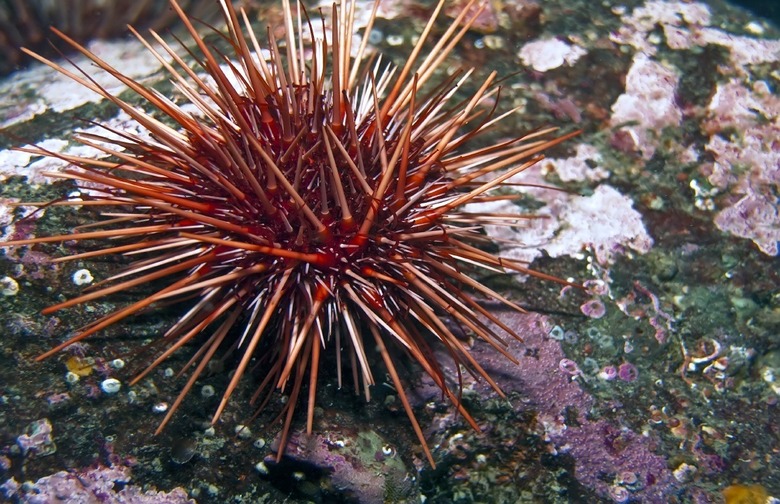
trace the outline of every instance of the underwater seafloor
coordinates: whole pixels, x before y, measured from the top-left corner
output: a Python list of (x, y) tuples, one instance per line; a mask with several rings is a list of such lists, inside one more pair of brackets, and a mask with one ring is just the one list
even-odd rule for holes
[[(548, 273), (584, 283), (586, 291), (498, 275), (489, 282), (534, 313), (499, 312), (502, 320), (525, 338), (509, 345), (518, 366), (476, 341), (472, 352), (508, 395), (502, 400), (487, 385), (464, 376), (463, 402), (482, 428), (473, 432), (420, 370), (409, 362), (404, 374), (438, 467), (430, 469), (393, 389), (376, 385), (371, 403), (335, 387), (334, 374), (323, 370), (314, 435), (305, 436), (300, 420), (282, 463), (275, 463), (274, 440), (280, 425), (251, 419), (252, 407), (233, 399), (215, 428), (208, 425), (229, 370), (202, 380), (170, 426), (157, 437), (152, 433), (183, 383), (172, 375), (187, 360), (183, 354), (132, 388), (126, 385), (144, 358), (132, 351), (161, 334), (174, 319), (175, 309), (136, 319), (40, 363), (33, 359), (89, 321), (126, 302), (121, 296), (42, 317), (41, 309), (80, 291), (74, 280), (105, 277), (118, 266), (110, 260), (52, 265), (51, 258), (64, 253), (57, 247), (3, 250), (0, 274), (0, 502), (127, 502), (274, 503), (278, 502), (589, 503), (766, 503), (780, 499), (780, 212), (780, 30), (724, 2), (663, 1), (496, 0), (458, 49), (452, 63), (506, 76), (500, 106), (522, 108), (500, 128), (497, 139), (543, 124), (584, 133), (554, 151), (522, 181), (557, 186), (566, 191), (530, 189), (516, 205), (544, 216), (521, 228), (488, 231), (527, 245), (502, 251)], [(8, 149), (26, 139), (56, 151), (81, 152), (68, 136), (88, 118), (124, 126), (126, 118), (53, 71), (33, 65), (0, 79), (0, 213), (4, 240), (15, 233), (56, 234), (84, 221), (79, 211), (49, 208), (35, 219), (17, 222), (22, 210), (8, 203), (55, 199), (74, 190), (67, 184), (48, 185), (40, 172), (59, 164)], [(405, 55), (431, 9), (405, 0), (385, 2), (372, 39), (380, 51)], [(159, 79), (160, 67), (135, 42), (97, 42), (91, 48), (144, 81)], [(108, 393), (100, 387), (108, 377), (120, 380), (120, 391)], [(254, 385), (247, 379), (234, 397), (250, 397)], [(264, 19), (280, 19), (274, 7), (262, 8)]]

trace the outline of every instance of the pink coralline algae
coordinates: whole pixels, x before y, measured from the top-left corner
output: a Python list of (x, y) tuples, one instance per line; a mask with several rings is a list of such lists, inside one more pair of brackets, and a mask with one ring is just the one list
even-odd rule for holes
[[(686, 1), (664, 1), (648, 1), (641, 7), (635, 9), (629, 14), (625, 14), (623, 8), (615, 8), (616, 13), (621, 14), (622, 27), (610, 37), (617, 43), (631, 46), (639, 52), (649, 55), (655, 55), (661, 42), (672, 50), (682, 50), (714, 44), (729, 48), (731, 62), (739, 73), (742, 66), (776, 61), (780, 53), (780, 41), (767, 39), (761, 40), (745, 36), (732, 34), (711, 26), (711, 13), (709, 7), (703, 3)], [(663, 37), (658, 37), (657, 32), (659, 28), (663, 31)]]
[[(749, 88), (738, 81), (733, 80), (719, 86), (710, 103), (709, 110), (711, 117), (704, 126), (712, 135), (706, 149), (716, 158), (708, 180), (717, 189), (728, 192), (731, 198), (725, 198), (725, 207), (715, 216), (715, 224), (721, 229), (734, 235), (752, 240), (761, 251), (768, 255), (777, 256), (780, 237), (780, 215), (778, 208), (777, 188), (780, 184), (780, 98), (773, 94), (766, 83), (759, 81)], [(725, 130), (733, 131), (728, 140), (723, 137)]]
[(21, 485), (13, 478), (0, 485), (0, 496), (24, 504), (99, 504), (103, 503), (122, 504), (194, 504), (183, 489), (177, 488), (169, 492), (145, 491), (127, 484), (131, 479), (130, 468), (113, 466), (92, 468), (76, 472), (61, 471), (33, 482)]
[(573, 45), (561, 40), (555, 39), (543, 39), (530, 42), (523, 46), (518, 54), (524, 65), (529, 66), (539, 72), (544, 72), (565, 65), (571, 66), (587, 52), (577, 45)]
[[(13, 176), (26, 176), (29, 184), (41, 184), (50, 183), (50, 180), (46, 177), (45, 173), (58, 171), (68, 164), (63, 161), (50, 158), (34, 161), (35, 157), (29, 153), (11, 150), (0, 150), (0, 180), (4, 180)], [(49, 139), (40, 143), (43, 148), (55, 152), (62, 152), (69, 144), (63, 140)]]
[(47, 403), (51, 406), (59, 404), (70, 400), (70, 395), (66, 392), (61, 393), (56, 393), (52, 394), (47, 397)]
[[(449, 3), (444, 13), (449, 17), (456, 18), (467, 7), (469, 7), (467, 17), (478, 14), (472, 28), (477, 31), (483, 33), (493, 33), (499, 28), (499, 13), (496, 8), (496, 4), (490, 3), (479, 5), (481, 4), (469, 4), (469, 0), (457, 0)], [(366, 7), (367, 11), (371, 9), (370, 2)], [(386, 4), (391, 2), (382, 2)]]
[[(40, 157), (27, 152), (15, 150), (0, 150), (0, 181), (6, 181), (9, 177), (22, 176), (27, 177), (27, 182), (32, 185), (41, 185), (51, 183), (51, 178), (46, 174), (60, 172), (70, 164), (54, 156)], [(74, 144), (65, 140), (52, 138), (38, 142), (37, 147), (56, 154), (64, 154), (89, 158), (100, 158), (105, 157), (105, 153), (96, 148), (78, 143)], [(149, 135), (124, 112), (120, 112), (117, 116), (107, 121), (104, 126), (93, 126), (79, 131), (82, 135), (97, 134), (111, 138), (112, 134), (107, 130), (123, 131), (128, 134), (135, 134), (143, 138)], [(92, 182), (86, 186), (97, 187)], [(0, 96), (2, 96), (2, 86), (0, 86)]]
[(49, 420), (46, 418), (32, 422), (27, 428), (25, 433), (17, 437), (17, 444), (24, 455), (35, 456), (43, 456), (50, 455), (56, 452), (56, 446), (52, 434), (52, 426)]
[[(484, 344), (476, 343), (471, 352), (506, 393), (515, 394), (521, 398), (515, 403), (518, 410), (533, 410), (545, 432), (545, 437), (552, 453), (568, 453), (575, 462), (575, 475), (584, 486), (594, 490), (604, 498), (609, 498), (613, 482), (629, 472), (636, 475), (636, 485), (625, 485), (632, 502), (664, 503), (674, 490), (673, 478), (664, 458), (653, 453), (650, 447), (651, 439), (622, 426), (619, 419), (593, 419), (589, 418), (595, 399), (581, 388), (577, 380), (572, 380), (571, 374), (562, 372), (562, 363), (569, 365), (558, 340), (549, 337), (551, 323), (541, 314), (512, 314), (501, 315), (501, 321), (523, 336), (524, 342), (510, 341), (507, 350), (520, 361), (520, 365), (515, 365)], [(471, 381), (470, 377), (464, 376), (464, 386), (474, 389), (481, 396), (492, 392), (486, 383)], [(438, 393), (433, 385), (417, 391), (425, 396), (419, 399), (425, 401), (433, 399)]]
[[(357, 502), (368, 504), (384, 504), (386, 487), (391, 486), (397, 494), (398, 498), (413, 496), (417, 491), (413, 483), (407, 477), (406, 469), (402, 461), (393, 455), (393, 448), (372, 431), (355, 432), (342, 425), (334, 424), (323, 430), (323, 434), (310, 434), (300, 431), (292, 433), (285, 455), (286, 460), (305, 464), (309, 467), (315, 467), (327, 474), (328, 484), (339, 491), (343, 498), (347, 496)], [(276, 465), (275, 456), (267, 456), (260, 472), (273, 479), (275, 475)], [(272, 449), (278, 449), (278, 437), (272, 445)]]
[(609, 172), (601, 166), (603, 161), (602, 156), (598, 149), (588, 144), (581, 143), (576, 146), (576, 155), (572, 157), (563, 159), (548, 159), (543, 162), (542, 167), (547, 171), (553, 171), (561, 180), (565, 182), (581, 180), (598, 181), (608, 178)]
[[(547, 93), (540, 91), (534, 94), (534, 101), (542, 108), (549, 111), (559, 120), (567, 120), (577, 124), (582, 123), (582, 114), (578, 105), (571, 99), (567, 97), (558, 95), (557, 93)], [(606, 174), (605, 176), (601, 178), (606, 178)]]
[[(667, 127), (679, 127), (682, 120), (682, 112), (676, 103), (676, 90), (679, 77), (675, 71), (653, 60), (644, 53), (637, 53), (626, 77), (625, 93), (618, 97), (612, 108), (613, 114), (611, 120), (612, 126), (618, 128), (622, 135), (627, 136), (628, 145), (639, 151), (644, 159), (650, 159), (655, 152), (660, 132)], [(624, 123), (633, 123), (630, 126)]]
[[(627, 78), (626, 91), (613, 106), (612, 125), (618, 128), (623, 121), (636, 120), (639, 126), (622, 127), (615, 135), (613, 143), (627, 149), (636, 149), (647, 159), (656, 149), (654, 130), (678, 124), (681, 114), (674, 103), (677, 75), (655, 58), (661, 43), (673, 50), (685, 50), (713, 45), (728, 49), (730, 68), (721, 70), (730, 79), (719, 83), (706, 111), (708, 116), (701, 129), (711, 137), (705, 148), (715, 160), (713, 166), (706, 166), (702, 171), (714, 188), (715, 200), (720, 209), (715, 218), (715, 224), (724, 231), (753, 241), (763, 253), (778, 256), (780, 236), (780, 216), (777, 193), (780, 176), (780, 100), (767, 83), (751, 73), (753, 66), (780, 62), (780, 40), (762, 39), (729, 33), (713, 25), (709, 8), (703, 3), (676, 1), (650, 1), (630, 12), (617, 6), (613, 11), (621, 17), (622, 27), (611, 36), (614, 42), (632, 47), (637, 52)], [(696, 180), (692, 182), (693, 191), (702, 192)], [(703, 208), (712, 208), (710, 201)], [(664, 36), (657, 36), (659, 28)]]
[(620, 15), (622, 24), (619, 30), (612, 35), (611, 39), (617, 43), (629, 45), (646, 54), (653, 55), (657, 52), (656, 43), (651, 35), (660, 27), (664, 32), (666, 42), (673, 49), (687, 48), (702, 28), (710, 24), (711, 12), (705, 4), (687, 1), (674, 1), (660, 0), (646, 2), (643, 6), (636, 8), (629, 14), (624, 13), (625, 8), (616, 8), (612, 11)]
[[(0, 228), (7, 232), (6, 227), (11, 224), (14, 219), (14, 211), (16, 200), (11, 199), (7, 198), (0, 198)], [(0, 233), (0, 238), (6, 239), (7, 237)]]
[(634, 209), (631, 201), (609, 185), (599, 185), (590, 197), (575, 198), (561, 216), (563, 221), (573, 225), (560, 231), (555, 242), (546, 247), (547, 252), (554, 257), (560, 256), (571, 250), (575, 244), (579, 244), (579, 249), (588, 248), (593, 250), (599, 263), (606, 264), (612, 263), (616, 256), (630, 249), (640, 253), (648, 252), (653, 242), (645, 230), (640, 214)]
[[(600, 264), (611, 264), (618, 256), (630, 252), (647, 253), (654, 242), (645, 229), (641, 215), (634, 209), (632, 200), (607, 184), (601, 184), (590, 196), (562, 195), (560, 191), (545, 189), (532, 191), (535, 198), (546, 202), (547, 206), (538, 212), (542, 218), (528, 220), (516, 229), (505, 226), (488, 226), (490, 236), (518, 245), (514, 246), (507, 245), (502, 252), (506, 257), (529, 262), (542, 255), (542, 249), (552, 257), (575, 256), (585, 250), (591, 250)], [(516, 212), (516, 206), (507, 202), (491, 202), (468, 207), (473, 211), (496, 212)], [(522, 182), (545, 184), (543, 180), (530, 177)]]

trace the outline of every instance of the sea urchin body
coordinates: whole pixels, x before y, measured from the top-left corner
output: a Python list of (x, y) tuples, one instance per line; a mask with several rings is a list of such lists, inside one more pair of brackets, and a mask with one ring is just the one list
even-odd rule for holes
[(300, 395), (307, 395), (307, 430), (312, 429), (320, 360), (327, 351), (335, 354), (340, 382), (342, 359), (347, 358), (366, 397), (375, 380), (370, 356), (379, 354), (430, 462), (434, 463), (391, 357), (400, 352), (418, 363), (475, 428), (476, 424), (460, 404), (451, 377), (444, 377), (428, 345), (439, 342), (457, 362), (498, 389), (442, 316), (506, 354), (501, 336), (488, 326), (488, 320), (519, 339), (476, 299), (495, 299), (517, 310), (521, 307), (466, 274), (475, 269), (530, 272), (525, 265), (485, 252), (484, 224), (515, 224), (523, 215), (468, 213), (465, 204), (513, 198), (493, 193), (539, 160), (539, 153), (571, 136), (551, 137), (552, 129), (537, 131), (494, 145), (469, 150), (467, 144), (507, 116), (495, 116), (492, 106), (498, 94), (493, 73), (463, 102), (453, 98), (473, 72), (460, 72), (435, 85), (430, 80), (481, 11), (473, 1), (422, 56), (443, 2), (439, 3), (404, 67), (364, 62), (367, 36), (358, 48), (352, 46), (355, 2), (332, 8), (331, 27), (318, 34), (302, 7), (284, 2), (286, 36), (278, 42), (270, 29), (263, 50), (245, 15), (223, 0), (229, 55), (207, 45), (175, 0), (171, 3), (197, 45), (186, 60), (153, 31), (156, 46), (137, 36), (164, 66), (180, 97), (177, 102), (128, 77), (62, 34), (58, 34), (104, 70), (123, 82), (155, 109), (154, 116), (112, 95), (85, 75), (32, 55), (107, 98), (149, 131), (149, 138), (114, 130), (104, 136), (80, 134), (77, 140), (106, 154), (100, 160), (57, 154), (71, 166), (53, 175), (88, 188), (84, 199), (55, 203), (104, 207), (104, 220), (68, 234), (11, 242), (15, 246), (74, 240), (104, 240), (106, 247), (66, 257), (64, 261), (119, 253), (133, 260), (123, 271), (94, 285), (85, 294), (45, 309), (46, 314), (150, 283), (162, 288), (86, 326), (73, 337), (39, 357), (47, 357), (122, 320), (158, 304), (187, 303), (185, 312), (163, 336), (163, 350), (134, 380), (139, 381), (183, 346), (205, 338), (182, 372), (190, 376), (160, 427), (166, 424), (214, 356), (235, 353), (237, 366), (212, 420), (216, 422), (251, 362), (265, 372), (253, 401), (260, 401), (276, 388), (289, 393), (280, 446), (284, 446)]

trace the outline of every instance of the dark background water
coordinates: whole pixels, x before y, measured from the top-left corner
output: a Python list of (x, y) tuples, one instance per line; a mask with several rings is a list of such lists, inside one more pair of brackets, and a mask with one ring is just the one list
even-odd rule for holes
[(764, 17), (770, 20), (775, 24), (780, 24), (780, 0), (732, 0), (733, 4), (741, 6), (759, 16)]

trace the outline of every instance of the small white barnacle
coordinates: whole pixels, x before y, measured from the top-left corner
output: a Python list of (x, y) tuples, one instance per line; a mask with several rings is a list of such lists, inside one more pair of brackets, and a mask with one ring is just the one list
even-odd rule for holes
[(73, 273), (72, 278), (73, 283), (78, 286), (88, 285), (92, 283), (94, 279), (91, 273), (88, 269), (80, 269)]
[(163, 413), (167, 411), (169, 407), (167, 403), (165, 402), (158, 402), (160, 403), (156, 403), (152, 408), (152, 411), (157, 414), (159, 414)]
[(121, 388), (121, 382), (114, 378), (108, 378), (101, 382), (100, 386), (103, 391), (107, 394), (114, 394), (118, 392)]
[(5, 277), (0, 278), (0, 293), (4, 296), (13, 296), (17, 295), (20, 289), (18, 282), (14, 279), (8, 276), (3, 276)]

